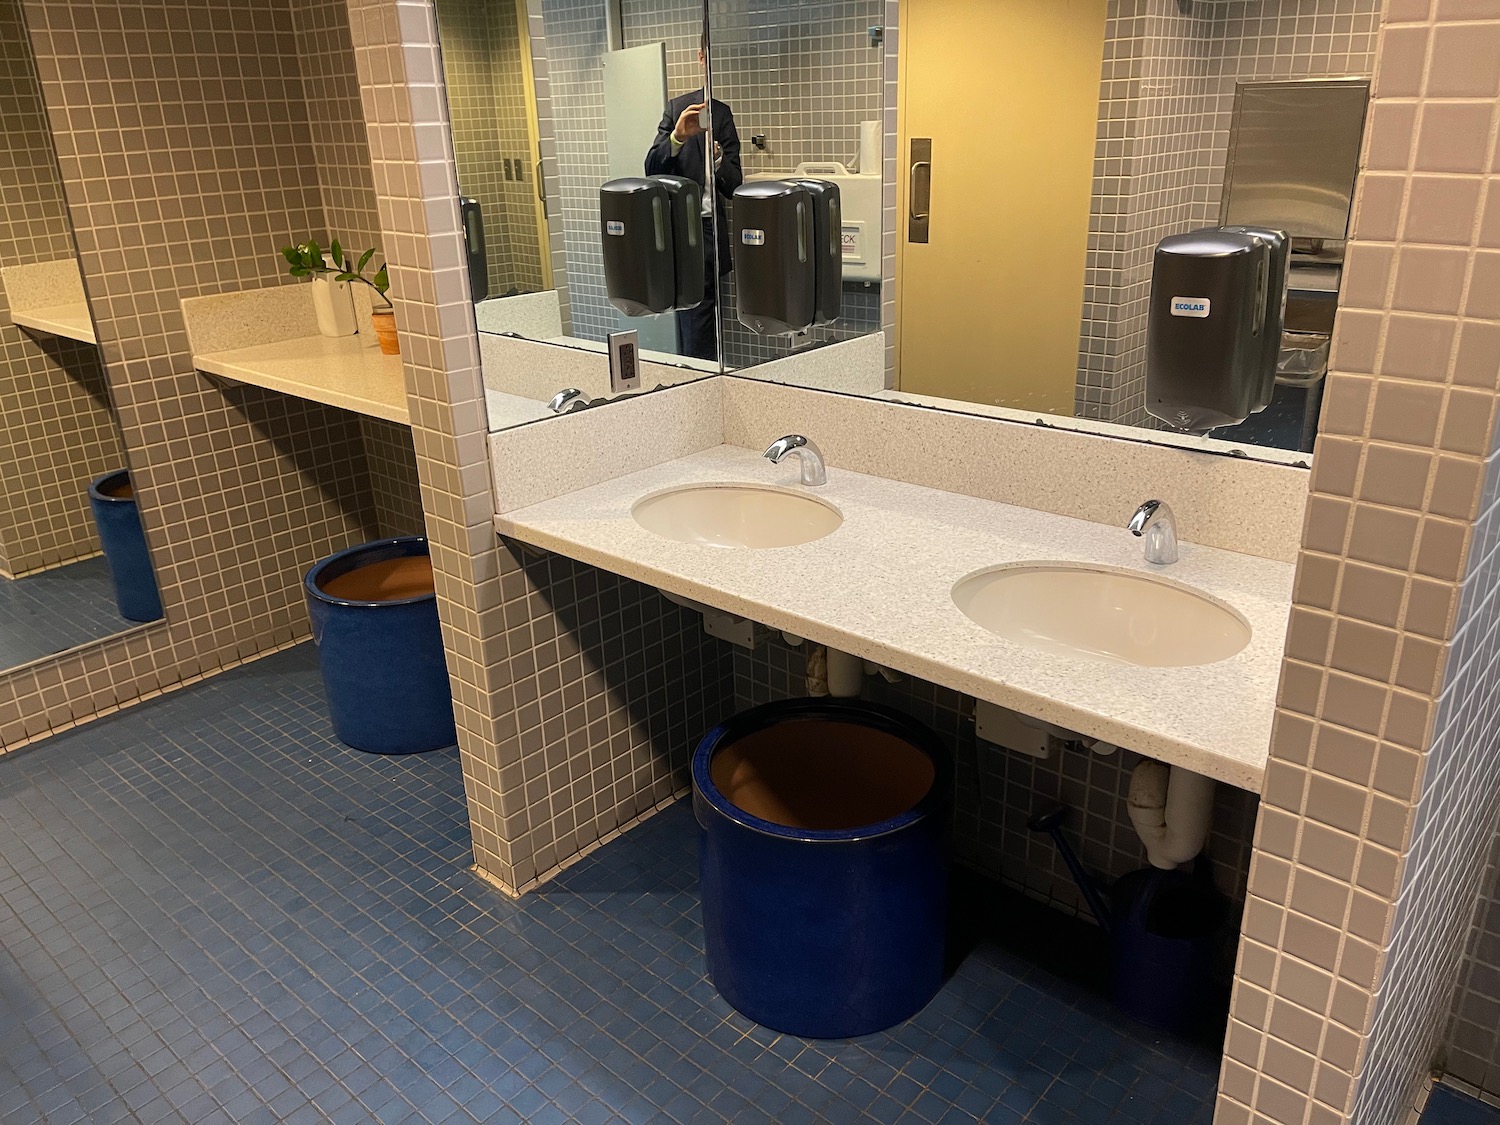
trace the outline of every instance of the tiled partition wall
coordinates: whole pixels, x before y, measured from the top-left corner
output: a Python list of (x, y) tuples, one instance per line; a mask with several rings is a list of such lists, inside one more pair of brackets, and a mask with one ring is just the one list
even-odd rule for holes
[(179, 311), (179, 298), (283, 282), (278, 247), (309, 234), (326, 237), (325, 199), (343, 198), (352, 180), (317, 176), (324, 160), (355, 174), (358, 130), (335, 152), (315, 144), (304, 92), (304, 48), (330, 49), (341, 6), (328, 0), (295, 14), (286, 0), (250, 0), (226, 8), (163, 0), (125, 6), (29, 0), (24, 3), (112, 392), (137, 481), (166, 611), (165, 623), (0, 678), (0, 744), (9, 749), (131, 701), (201, 677), (307, 635), (301, 575), (319, 556), (380, 532), (359, 422), (349, 414), (255, 388), (226, 386), (194, 371)]
[(1500, 8), (1478, 0), (1391, 0), (1386, 15), (1332, 379), (1323, 414), (1270, 764), (1263, 796), (1219, 1106), (1219, 1125), (1258, 1121), (1400, 1123), (1437, 1058), (1494, 819), (1500, 764), (1497, 700), (1497, 470), (1493, 426), (1500, 368), (1500, 185), (1495, 142), (1500, 75)]
[(731, 692), (728, 648), (702, 635), (697, 618), (643, 586), (557, 558), (531, 556), (517, 546), (499, 546), (493, 528), (485, 407), (453, 181), (454, 175), (432, 7), (423, 0), (352, 0), (351, 15), (384, 228), (392, 240), (393, 289), (404, 332), (409, 399), (435, 568), (478, 870), (508, 891), (521, 892), (681, 791), (689, 740), (716, 721)]
[(1167, 0), (1115, 0), (1110, 4), (1101, 89), (1099, 129), (1076, 404), (1077, 414), (1133, 425), (1152, 424), (1144, 412), (1145, 315), (1155, 245), (1166, 235), (1216, 223), (1237, 82), (1371, 74), (1382, 0), (1326, 0), (1317, 4), (1264, 0), (1195, 0), (1187, 14)]
[[(86, 485), (91, 478), (125, 463), (110, 411), (97, 347), (61, 338), (37, 338), (10, 323), (6, 293), (0, 286), (0, 475), (6, 483), (0, 494), (0, 575), (14, 577), (97, 553), (99, 546), (87, 502)], [(0, 104), (4, 109), (0, 155), (0, 265), (15, 266), (73, 258), (75, 252), (51, 139), (18, 0), (0, 0)]]

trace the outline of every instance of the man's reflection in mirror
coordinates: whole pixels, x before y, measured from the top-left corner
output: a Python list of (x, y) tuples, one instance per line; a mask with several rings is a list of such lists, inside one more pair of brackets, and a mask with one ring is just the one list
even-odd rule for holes
[[(729, 200), (743, 181), (739, 138), (730, 106), (715, 98), (712, 103), (712, 149), (703, 121), (706, 104), (703, 88), (670, 99), (645, 163), (646, 175), (669, 174), (689, 178), (703, 187), (706, 296), (697, 307), (676, 312), (681, 355), (717, 361), (716, 323), (718, 311), (716, 277), (726, 277), (732, 270), (729, 228)], [(706, 67), (708, 34), (706, 26), (701, 37), (699, 54), (700, 72)], [(717, 240), (712, 235), (713, 207), (718, 207)], [(708, 190), (709, 168), (712, 167), (713, 191)]]

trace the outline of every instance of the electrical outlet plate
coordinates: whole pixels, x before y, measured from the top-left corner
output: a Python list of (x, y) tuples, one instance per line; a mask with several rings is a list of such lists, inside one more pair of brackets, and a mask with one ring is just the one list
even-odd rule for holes
[(981, 700), (975, 700), (976, 735), (983, 741), (1038, 759), (1047, 759), (1052, 753), (1049, 732), (1025, 723), (1019, 714), (1006, 708)]
[(634, 330), (609, 333), (608, 344), (611, 392), (615, 394), (639, 390), (642, 382), (640, 370), (638, 332)]

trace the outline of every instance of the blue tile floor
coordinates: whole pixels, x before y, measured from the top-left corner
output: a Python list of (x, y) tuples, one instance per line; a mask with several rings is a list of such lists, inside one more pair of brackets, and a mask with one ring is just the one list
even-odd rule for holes
[(1500, 1109), (1445, 1084), (1439, 1083), (1432, 1090), (1421, 1118), (1421, 1125), (1500, 1125)]
[(0, 1122), (28, 1122), (439, 1123), (856, 1122), (1208, 1123), (1218, 1068), (1214, 1052), (1155, 1038), (1115, 1016), (1100, 999), (986, 943), (974, 949), (928, 1009), (895, 1031), (852, 1041), (812, 1043), (763, 1031), (729, 1010), (704, 979), (696, 893), (694, 820), (680, 803), (514, 903), (472, 876), (457, 752), (388, 759), (348, 750), (331, 739), (312, 647), (304, 645), (0, 759)]
[(135, 624), (118, 615), (109, 567), (101, 555), (18, 579), (0, 578), (0, 669), (5, 669), (131, 628)]

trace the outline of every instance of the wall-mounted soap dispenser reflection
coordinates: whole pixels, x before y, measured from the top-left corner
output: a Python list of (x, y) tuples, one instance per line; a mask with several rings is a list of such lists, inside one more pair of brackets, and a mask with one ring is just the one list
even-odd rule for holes
[(612, 304), (629, 316), (645, 316), (700, 305), (706, 293), (700, 187), (695, 182), (678, 176), (657, 175), (647, 178), (631, 177), (607, 181), (600, 189), (601, 240), (607, 293)]
[(841, 212), (839, 186), (827, 181), (812, 179), (753, 180), (736, 189), (733, 202), (733, 234), (739, 320), (754, 331), (766, 335), (794, 334), (837, 319), (841, 311), (842, 289)]
[(1288, 241), (1283, 232), (1247, 227), (1203, 229), (1163, 239), (1156, 249), (1147, 325), (1146, 410), (1177, 429), (1198, 433), (1240, 422), (1268, 405), (1273, 391), (1285, 303)]

